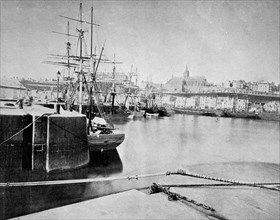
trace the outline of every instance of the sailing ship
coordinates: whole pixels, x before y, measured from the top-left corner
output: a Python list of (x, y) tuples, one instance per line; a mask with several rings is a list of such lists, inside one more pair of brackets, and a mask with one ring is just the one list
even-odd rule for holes
[[(68, 72), (72, 66), (78, 75), (76, 83), (69, 82), (69, 85), (73, 85), (68, 87), (68, 93), (66, 101), (66, 109), (71, 111), (75, 100), (76, 90), (79, 89), (79, 113), (84, 113), (87, 117), (87, 138), (89, 151), (100, 151), (116, 149), (124, 140), (126, 134), (120, 133), (115, 133), (114, 125), (110, 120), (110, 115), (107, 115), (104, 110), (104, 106), (100, 102), (100, 98), (99, 96), (101, 92), (96, 81), (96, 76), (99, 65), (101, 62), (106, 63), (112, 63), (107, 59), (103, 59), (102, 55), (104, 51), (104, 44), (98, 58), (96, 52), (93, 54), (93, 26), (100, 26), (97, 24), (93, 23), (93, 7), (91, 7), (91, 21), (87, 22), (82, 19), (82, 3), (80, 3), (80, 15), (79, 19), (72, 18), (65, 16), (61, 16), (61, 17), (79, 22), (80, 24), (80, 29), (77, 29), (78, 35), (79, 49), (80, 53), (79, 56), (70, 56), (70, 47), (69, 36), (75, 36), (69, 34), (69, 24), (68, 27), (68, 32), (66, 35), (68, 36), (67, 49), (67, 63), (63, 64), (68, 67)], [(83, 51), (84, 36), (83, 23), (90, 24), (91, 35), (90, 46), (90, 55), (86, 56), (86, 51)], [(88, 96), (88, 103), (83, 110), (82, 96), (83, 98), (83, 88)], [(97, 115), (104, 119), (105, 123), (101, 124), (97, 124), (93, 121), (97, 119)], [(112, 107), (114, 104), (114, 92), (113, 96)], [(94, 112), (95, 107), (97, 108), (98, 112)], [(75, 62), (69, 62), (70, 58)], [(114, 66), (113, 71), (115, 71), (115, 66)], [(62, 55), (55, 55), (60, 57)], [(114, 59), (114, 65), (116, 64)], [(62, 63), (58, 63), (59, 66)]]

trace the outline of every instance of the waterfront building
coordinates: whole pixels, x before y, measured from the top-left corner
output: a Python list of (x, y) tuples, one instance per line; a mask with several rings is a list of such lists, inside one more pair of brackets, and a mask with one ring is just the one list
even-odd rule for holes
[(115, 73), (114, 77), (112, 72), (98, 72), (96, 76), (97, 81), (112, 81), (113, 79), (117, 82), (121, 83), (125, 81), (129, 81), (129, 78), (125, 73), (121, 72), (115, 72)]
[(207, 105), (209, 109), (215, 109), (217, 104), (217, 97), (207, 96)]
[(168, 90), (170, 92), (181, 92), (183, 91), (182, 87), (183, 89), (183, 77), (177, 77), (171, 76), (173, 77), (169, 80), (163, 85), (164, 89)]
[(25, 86), (16, 78), (8, 78), (4, 77), (0, 79), (0, 98), (9, 99), (17, 99), (24, 98), (27, 92), (27, 90)]
[(217, 97), (217, 102), (216, 109), (224, 110), (228, 110), (232, 111), (233, 110), (234, 102), (234, 98), (226, 97)]
[(165, 104), (169, 105), (173, 105), (174, 103), (172, 100), (170, 95), (163, 95), (162, 99), (162, 103)]
[(243, 89), (245, 85), (246, 84), (244, 80), (233, 80), (232, 84), (232, 88), (239, 89)]
[(204, 96), (200, 96), (199, 99), (199, 108), (201, 109), (205, 109), (206, 107), (206, 97)]
[(202, 109), (215, 109), (217, 106), (217, 97), (207, 96), (200, 96), (199, 99), (199, 108)]
[(196, 106), (196, 101), (197, 97), (196, 96), (192, 96), (187, 98), (186, 99), (185, 107), (188, 108), (195, 108)]
[(254, 82), (253, 81), (252, 85), (251, 89), (252, 87), (252, 91), (258, 91), (258, 84)]
[(246, 99), (237, 99), (236, 102), (235, 106), (235, 110), (240, 112), (245, 111), (247, 110), (248, 102), (248, 100)]
[(207, 80), (206, 80), (205, 76), (190, 76), (190, 73), (188, 69), (188, 66), (186, 66), (186, 68), (184, 72), (181, 74), (184, 76), (180, 77), (174, 77), (174, 76), (163, 85), (164, 89), (168, 90), (170, 92), (198, 92), (202, 91), (207, 84)]
[(261, 81), (257, 83), (257, 90), (258, 92), (267, 93), (271, 92), (271, 87), (269, 83), (265, 81)]
[(280, 103), (275, 101), (271, 102), (268, 102), (263, 105), (263, 110), (266, 112), (280, 112)]
[(183, 83), (184, 87), (184, 91), (189, 92), (199, 92), (207, 85), (207, 81), (205, 77), (206, 76), (195, 76), (191, 77), (188, 68), (187, 64), (184, 72), (183, 73), (183, 77), (184, 81)]
[(180, 108), (184, 108), (185, 107), (186, 99), (185, 97), (177, 97), (175, 103), (175, 107)]

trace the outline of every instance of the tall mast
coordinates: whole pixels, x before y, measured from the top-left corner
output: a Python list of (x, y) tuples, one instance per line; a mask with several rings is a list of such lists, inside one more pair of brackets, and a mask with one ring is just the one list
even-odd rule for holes
[(69, 22), (68, 20), (67, 27), (67, 33), (68, 37), (67, 46), (67, 65), (68, 69), (67, 67), (68, 71), (68, 79), (70, 82), (70, 58), (69, 60), (70, 56), (69, 58), (70, 55), (71, 45), (69, 41)]
[(111, 114), (114, 114), (114, 108), (115, 94), (116, 96), (115, 89), (115, 81), (114, 83), (115, 77), (115, 68), (116, 70), (115, 63), (115, 53), (114, 56), (114, 60), (113, 64), (114, 62), (113, 71), (113, 79), (112, 94), (111, 92), (112, 97), (111, 112)]
[(91, 35), (90, 52), (90, 61), (92, 65), (91, 84), (90, 82), (89, 97), (90, 101), (89, 106), (89, 116), (88, 133), (89, 131), (89, 130), (92, 126), (91, 122), (92, 118), (92, 107), (94, 103), (93, 102), (93, 85), (95, 82), (95, 60), (93, 60), (93, 55), (92, 51), (93, 47), (93, 7), (91, 7)]
[(91, 41), (90, 54), (91, 58), (93, 54), (92, 52), (94, 51), (92, 51), (93, 49), (93, 7), (91, 7)]
[(76, 31), (80, 32), (79, 33), (80, 47), (80, 68), (79, 79), (80, 77), (79, 82), (79, 113), (82, 113), (82, 94), (83, 78), (82, 73), (83, 75), (82, 68), (83, 61), (82, 56), (82, 40), (83, 36), (82, 25), (82, 3), (80, 3), (80, 21), (81, 29)]

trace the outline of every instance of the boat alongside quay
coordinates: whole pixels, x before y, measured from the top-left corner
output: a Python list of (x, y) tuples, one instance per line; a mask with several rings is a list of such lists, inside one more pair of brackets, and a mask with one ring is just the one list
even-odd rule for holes
[(87, 135), (88, 139), (88, 143), (89, 149), (90, 152), (99, 151), (104, 152), (102, 151), (110, 150), (114, 150), (123, 142), (125, 138), (125, 134), (123, 133), (116, 133), (115, 129), (108, 127), (106, 121), (102, 118), (97, 117), (95, 116), (92, 120), (89, 134)]
[(261, 118), (259, 119), (265, 120), (276, 121), (280, 121), (280, 113), (278, 112), (262, 112), (257, 115)]
[(191, 109), (183, 108), (173, 107), (172, 110), (176, 113), (182, 114), (195, 115), (209, 116), (214, 117), (219, 116), (214, 112), (216, 111), (209, 110), (195, 109)]
[(237, 118), (252, 119), (261, 119), (259, 115), (259, 113), (251, 112), (238, 112), (224, 111), (224, 113), (223, 117)]

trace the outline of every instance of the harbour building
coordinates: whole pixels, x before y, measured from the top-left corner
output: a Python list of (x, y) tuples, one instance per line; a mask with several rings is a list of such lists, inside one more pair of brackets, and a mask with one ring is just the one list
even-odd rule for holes
[(177, 77), (171, 76), (173, 77), (169, 80), (167, 82), (164, 86), (164, 89), (168, 90), (170, 92), (198, 92), (202, 91), (205, 86), (207, 86), (207, 81), (205, 76), (190, 76), (190, 73), (188, 69), (188, 68), (187, 64), (186, 67), (185, 71), (181, 74), (183, 76), (179, 77)]
[(20, 82), (17, 78), (8, 78), (4, 77), (0, 79), (0, 98), (3, 99), (19, 99), (24, 97), (27, 92), (27, 91), (26, 87), (22, 84)]

